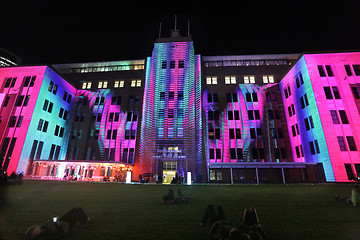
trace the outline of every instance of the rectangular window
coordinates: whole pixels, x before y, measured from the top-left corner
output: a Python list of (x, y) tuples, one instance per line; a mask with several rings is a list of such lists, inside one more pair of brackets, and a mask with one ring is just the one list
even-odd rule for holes
[(42, 129), (42, 128), (44, 121), (43, 119), (40, 119), (37, 127), (37, 130), (41, 131)]
[(253, 102), (258, 102), (258, 98), (257, 93), (253, 92), (252, 94), (252, 98)]
[(254, 120), (254, 115), (253, 110), (248, 110), (248, 119), (250, 120)]
[(210, 148), (209, 151), (209, 158), (211, 159), (215, 159), (215, 154), (214, 149)]
[(174, 69), (176, 64), (175, 65), (175, 61), (170, 61), (170, 69)]
[(297, 158), (300, 158), (300, 153), (299, 146), (296, 146), (295, 149)]
[(334, 76), (330, 65), (325, 65), (326, 71), (328, 76), (330, 77)]
[(360, 96), (356, 86), (351, 86), (351, 88), (353, 95), (355, 99), (360, 99)]
[(240, 148), (237, 148), (237, 159), (239, 160), (243, 159), (243, 151), (242, 150), (244, 149)]
[(342, 124), (349, 124), (349, 123), (345, 110), (339, 110), (340, 117), (342, 122)]
[(216, 159), (221, 159), (221, 149), (218, 149), (217, 147), (216, 152)]
[(236, 120), (240, 120), (240, 115), (238, 110), (234, 110), (234, 119)]
[(217, 84), (217, 77), (213, 76), (211, 77), (206, 77), (206, 83), (210, 85), (211, 84)]
[(161, 64), (162, 68), (162, 69), (166, 69), (167, 67), (167, 61), (162, 61), (162, 66)]
[(346, 136), (347, 141), (349, 146), (349, 150), (352, 151), (357, 151), (357, 148), (355, 143), (354, 138), (353, 136)]
[(356, 76), (360, 76), (360, 65), (353, 65), (353, 68)]
[(310, 126), (308, 120), (308, 118), (305, 118), (304, 121), (306, 129), (306, 131), (310, 130)]
[(255, 118), (255, 120), (260, 120), (260, 114), (259, 110), (254, 110)]
[(354, 174), (352, 169), (351, 164), (344, 164), (348, 179), (349, 180), (353, 180), (355, 179)]
[(324, 89), (325, 95), (327, 100), (328, 99), (333, 99), (333, 97), (330, 87), (323, 87)]
[(315, 150), (313, 141), (309, 142), (310, 151), (313, 156), (315, 154)]
[(347, 151), (347, 150), (344, 140), (343, 136), (337, 136), (338, 143), (339, 145), (340, 151)]
[(319, 72), (320, 77), (326, 77), (326, 75), (322, 65), (318, 65), (317, 67)]
[(178, 68), (184, 68), (184, 60), (180, 60), (178, 63)]
[(237, 128), (235, 130), (236, 135), (236, 139), (241, 139), (241, 129)]
[(306, 108), (305, 107), (305, 103), (303, 97), (300, 97), (300, 101), (302, 109)]
[(332, 86), (332, 88), (335, 100), (336, 99), (341, 99), (337, 86)]
[(314, 141), (316, 152), (318, 155), (320, 152), (320, 148), (319, 147), (318, 140), (314, 140)]
[(314, 124), (312, 116), (309, 116), (309, 120), (311, 128), (314, 128)]
[(234, 129), (231, 129), (230, 127), (229, 132), (229, 138), (231, 139), (235, 139), (235, 136)]
[(256, 135), (255, 128), (250, 128), (250, 135), (251, 139), (256, 139)]
[(230, 151), (230, 155), (231, 159), (236, 159), (236, 149), (235, 148), (231, 148)]
[(347, 75), (348, 76), (352, 76), (352, 72), (350, 66), (351, 65), (344, 65)]
[(340, 124), (339, 119), (337, 113), (337, 111), (335, 110), (330, 110), (331, 117), (333, 122), (333, 124)]

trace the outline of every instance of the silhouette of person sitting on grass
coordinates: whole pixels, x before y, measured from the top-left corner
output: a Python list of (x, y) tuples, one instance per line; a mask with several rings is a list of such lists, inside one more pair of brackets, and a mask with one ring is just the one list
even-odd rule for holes
[(33, 225), (27, 230), (23, 239), (26, 240), (58, 240), (63, 239), (72, 233), (77, 231), (82, 223), (85, 223), (90, 220), (83, 209), (78, 207), (72, 209), (59, 219), (54, 218), (53, 220), (48, 222), (43, 225)]
[(260, 226), (259, 222), (255, 208), (249, 208), (245, 209), (242, 222), (239, 226), (236, 226), (226, 219), (224, 211), (220, 204), (217, 208), (217, 214), (213, 205), (208, 205), (204, 215), (200, 224), (203, 228), (208, 219), (209, 219), (211, 227), (210, 226), (209, 235), (210, 239), (217, 240), (222, 240), (226, 239), (235, 240), (268, 240), (267, 236)]
[(335, 196), (335, 200), (336, 199), (350, 205), (355, 206), (353, 207), (360, 206), (360, 190), (359, 185), (354, 185), (352, 189), (351, 194), (349, 197), (341, 197), (338, 195)]

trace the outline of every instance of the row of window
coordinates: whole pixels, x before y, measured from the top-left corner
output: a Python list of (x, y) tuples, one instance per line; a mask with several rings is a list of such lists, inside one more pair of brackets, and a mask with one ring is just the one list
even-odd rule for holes
[[(349, 124), (349, 123), (345, 110), (339, 110), (339, 113), (342, 125), (343, 124)], [(337, 112), (336, 110), (330, 110), (330, 114), (333, 122), (333, 124), (340, 124), (340, 123)]]
[[(168, 65), (168, 61), (162, 61), (161, 64), (161, 68), (163, 69), (167, 69), (169, 64), (170, 69), (172, 69), (176, 68), (176, 61), (173, 60), (169, 62), (169, 63)], [(178, 64), (178, 68), (184, 68), (184, 64), (185, 64), (184, 60), (179, 60), (177, 66)]]
[[(243, 159), (243, 149), (241, 148), (230, 148), (230, 159), (234, 159), (241, 160)], [(265, 153), (264, 148), (251, 148), (252, 158), (253, 159), (265, 159)], [(209, 159), (222, 159), (221, 153), (221, 149), (219, 148), (210, 148), (209, 151)], [(280, 159), (280, 155), (282, 159), (287, 159), (286, 149), (284, 148), (274, 148), (274, 155), (275, 159)]]
[[(221, 129), (219, 128), (213, 128), (212, 125), (209, 125), (209, 139), (221, 139)], [(231, 129), (230, 127), (229, 132), (230, 139), (241, 139), (241, 129), (235, 128), (237, 129)], [(252, 139), (256, 139), (257, 136), (262, 136), (262, 129), (260, 128), (250, 128), (250, 138)], [(283, 129), (279, 129), (279, 139), (281, 135), (281, 139), (283, 137), (282, 130)], [(272, 136), (276, 137), (276, 129), (274, 135)]]
[[(334, 75), (334, 74), (330, 65), (317, 65), (318, 70), (320, 77), (324, 77), (328, 76), (329, 77), (333, 77)], [(353, 65), (344, 65), (345, 70), (347, 74), (347, 76), (353, 76), (353, 72), (355, 73), (356, 76), (360, 76), (360, 65), (355, 64)], [(352, 68), (353, 70), (352, 72)]]
[[(206, 79), (206, 84), (210, 85), (214, 85), (218, 84), (218, 77), (216, 76), (207, 76)], [(225, 76), (224, 81), (224, 83), (228, 85), (231, 84), (237, 84), (237, 81), (236, 76)], [(247, 75), (249, 76), (243, 76), (243, 83), (247, 84), (248, 83), (255, 83), (255, 76), (251, 75)], [(263, 83), (274, 83), (274, 76), (272, 75), (262, 75)]]
[[(25, 76), (23, 79), (23, 87), (33, 87), (36, 79), (36, 76)], [(5, 79), (5, 83), (4, 88), (9, 88), (14, 87), (17, 79), (17, 77), (11, 78), (13, 77), (10, 77)]]
[[(353, 136), (346, 136), (346, 138), (348, 145), (348, 149), (351, 151), (357, 151), (357, 149), (354, 138)], [(345, 143), (344, 138), (343, 136), (337, 136), (337, 138), (340, 150), (343, 151), (347, 151), (347, 147)]]
[[(167, 96), (167, 101), (173, 101), (175, 98), (175, 92), (168, 92), (166, 95), (166, 92), (160, 92), (160, 101), (165, 101), (165, 100)], [(177, 95), (177, 99), (178, 101), (182, 101), (184, 96), (184, 95), (183, 91), (179, 91)]]
[[(116, 80), (115, 82), (114, 80), (113, 88), (121, 88), (125, 87), (125, 81), (123, 80)], [(134, 79), (136, 80), (131, 80), (131, 82), (130, 86), (133, 87), (141, 87), (142, 83), (142, 80), (140, 79)], [(98, 81), (97, 89), (104, 89), (108, 88), (108, 81)], [(81, 89), (91, 89), (92, 85), (92, 82), (83, 82), (81, 86)]]
[[(320, 152), (320, 150), (319, 145), (317, 140), (313, 140), (315, 141), (310, 141), (309, 144), (310, 151), (312, 155), (319, 154)], [(299, 146), (295, 146), (296, 157), (298, 158), (303, 157), (304, 157), (303, 146), (301, 145), (297, 145)]]
[(183, 130), (185, 129), (178, 127), (180, 128), (168, 128), (167, 131), (168, 129), (167, 133), (167, 137), (164, 133), (164, 128), (159, 128), (158, 131), (158, 137), (163, 138), (163, 137), (174, 138), (182, 138), (184, 133)]
[(289, 64), (288, 60), (284, 60), (286, 59), (282, 60), (232, 60), (212, 61), (203, 61), (204, 67), (213, 67), (232, 66), (269, 66), (271, 65), (276, 66), (283, 65), (287, 65)]

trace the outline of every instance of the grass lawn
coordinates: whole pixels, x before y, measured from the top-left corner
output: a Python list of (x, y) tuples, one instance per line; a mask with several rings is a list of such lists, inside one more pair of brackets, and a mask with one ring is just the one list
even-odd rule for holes
[[(223, 205), (227, 218), (235, 224), (239, 223), (245, 208), (254, 206), (257, 210), (261, 225), (271, 240), (292, 240), (299, 239), (303, 240), (312, 239), (316, 240), (327, 239), (360, 239), (360, 208), (351, 207), (334, 200), (334, 195), (348, 195), (352, 189), (350, 185), (323, 184), (319, 185), (195, 185), (191, 186), (137, 185), (63, 182), (57, 181), (25, 181), (23, 185), (17, 186), (11, 186), (7, 188), (7, 204), (4, 212), (0, 218), (0, 232), (5, 239), (21, 239), (27, 228), (33, 224), (43, 224), (54, 216), (61, 216), (73, 207), (80, 206), (86, 211), (92, 220), (81, 227), (80, 231), (68, 239), (127, 239), (167, 239), (171, 240), (182, 239), (208, 239), (209, 223), (203, 228), (199, 227), (200, 220), (208, 204)], [(167, 194), (169, 187), (173, 188), (176, 196), (176, 191), (179, 187), (185, 195), (191, 194), (193, 202), (186, 205), (160, 205), (162, 196)]]

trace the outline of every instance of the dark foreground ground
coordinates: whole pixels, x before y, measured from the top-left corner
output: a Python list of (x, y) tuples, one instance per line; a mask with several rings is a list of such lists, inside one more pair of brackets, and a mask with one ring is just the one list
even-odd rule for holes
[[(351, 185), (324, 184), (320, 185), (195, 185), (191, 186), (137, 185), (65, 182), (55, 181), (25, 181), (23, 185), (7, 187), (7, 204), (4, 212), (0, 217), (0, 233), (3, 239), (21, 239), (27, 228), (33, 224), (42, 224), (55, 216), (61, 216), (70, 209), (76, 206), (80, 206), (91, 216), (91, 221), (83, 225), (79, 231), (68, 239), (125, 239), (160, 239), (182, 239), (208, 239), (208, 223), (204, 228), (200, 228), (200, 220), (208, 204), (223, 205), (227, 218), (237, 225), (243, 214), (244, 209), (248, 207), (256, 207), (261, 225), (271, 240), (346, 239), (360, 239), (360, 208), (351, 207), (334, 200), (334, 195), (348, 195), (351, 190)], [(185, 195), (191, 194), (193, 202), (185, 205), (160, 205), (162, 196), (167, 194), (169, 187), (173, 188), (176, 196), (176, 191), (179, 187)]]

